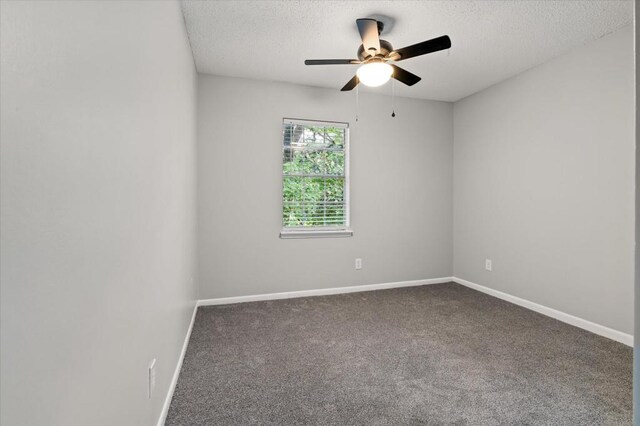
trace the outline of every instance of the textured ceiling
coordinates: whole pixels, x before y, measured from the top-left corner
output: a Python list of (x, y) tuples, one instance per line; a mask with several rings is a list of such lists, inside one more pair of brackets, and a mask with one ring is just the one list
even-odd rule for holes
[[(188, 32), (198, 71), (202, 73), (286, 82), (339, 89), (356, 73), (356, 65), (304, 66), (303, 59), (354, 58), (360, 41), (354, 20), (359, 18), (383, 15), (393, 19), (382, 37), (398, 48), (445, 34), (451, 37), (453, 47), (449, 50), (407, 60), (397, 64), (424, 78), (412, 88), (396, 84), (396, 95), (450, 101), (455, 101), (544, 62), (574, 47), (598, 38), (632, 22), (633, 4), (631, 0), (609, 1), (476, 1), (470, 0), (448, 1), (197, 1), (183, 0), (182, 5)], [(390, 94), (391, 84), (366, 90)]]

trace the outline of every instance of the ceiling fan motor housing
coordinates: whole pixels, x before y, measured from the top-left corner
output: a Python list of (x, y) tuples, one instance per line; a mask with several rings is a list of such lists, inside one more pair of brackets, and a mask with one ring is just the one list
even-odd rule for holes
[(393, 51), (393, 47), (388, 41), (380, 39), (379, 41), (380, 47), (380, 51), (377, 52), (373, 51), (366, 51), (363, 44), (361, 44), (357, 52), (357, 56), (360, 61), (365, 61), (369, 59), (377, 57), (380, 58), (386, 58), (389, 53)]

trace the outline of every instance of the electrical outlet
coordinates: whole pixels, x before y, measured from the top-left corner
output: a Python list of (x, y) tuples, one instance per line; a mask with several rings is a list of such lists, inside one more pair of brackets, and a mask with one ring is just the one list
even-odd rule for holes
[(148, 398), (151, 399), (152, 397), (156, 382), (156, 359), (154, 358), (151, 362), (148, 368)]
[(362, 259), (358, 258), (356, 258), (355, 261), (355, 269), (358, 270), (362, 269)]
[(488, 271), (492, 271), (492, 260), (490, 259), (485, 259), (485, 269)]

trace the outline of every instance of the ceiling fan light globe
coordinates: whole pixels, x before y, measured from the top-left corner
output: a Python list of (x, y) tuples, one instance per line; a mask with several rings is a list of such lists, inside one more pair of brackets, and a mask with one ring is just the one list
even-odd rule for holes
[(365, 85), (371, 87), (377, 87), (386, 83), (391, 77), (393, 73), (393, 69), (389, 64), (382, 62), (375, 62), (367, 64), (360, 66), (356, 73), (360, 82)]

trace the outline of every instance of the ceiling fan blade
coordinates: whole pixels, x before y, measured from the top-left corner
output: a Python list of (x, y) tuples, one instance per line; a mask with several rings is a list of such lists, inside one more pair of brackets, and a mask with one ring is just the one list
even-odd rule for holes
[(374, 19), (357, 19), (356, 21), (357, 25), (363, 44), (365, 51), (372, 55), (374, 55), (380, 51), (380, 45), (378, 27), (377, 21)]
[(447, 49), (451, 47), (451, 39), (446, 35), (433, 39), (395, 50), (389, 54), (389, 59), (396, 61), (407, 59), (413, 57), (431, 53), (438, 51)]
[(409, 86), (411, 86), (417, 83), (422, 79), (418, 76), (401, 68), (397, 66), (392, 64), (393, 72), (392, 77), (401, 82)]
[(360, 64), (361, 62), (356, 59), (319, 59), (315, 60), (305, 60), (305, 65), (332, 65), (353, 64)]
[(356, 74), (341, 90), (342, 91), (349, 91), (353, 89), (359, 84), (359, 80)]

